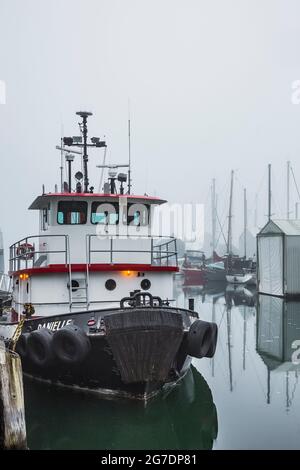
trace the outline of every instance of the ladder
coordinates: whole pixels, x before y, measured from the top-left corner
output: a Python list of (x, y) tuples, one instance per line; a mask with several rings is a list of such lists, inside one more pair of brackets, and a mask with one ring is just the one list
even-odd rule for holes
[(83, 277), (77, 278), (76, 280), (72, 279), (72, 271), (70, 267), (69, 272), (69, 303), (70, 311), (77, 309), (89, 309), (89, 302), (88, 283), (88, 279), (87, 272), (85, 272)]

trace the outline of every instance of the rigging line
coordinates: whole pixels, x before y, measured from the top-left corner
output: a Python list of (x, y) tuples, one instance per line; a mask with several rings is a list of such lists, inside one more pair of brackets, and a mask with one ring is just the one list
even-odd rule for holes
[[(217, 211), (216, 213), (216, 217), (219, 224), (221, 233), (223, 236), (223, 237), (225, 244), (227, 243), (226, 238), (223, 231), (223, 226), (222, 227)], [(217, 241), (218, 244), (220, 237), (220, 233)], [(224, 221), (224, 224), (223, 225), (226, 223)]]
[(300, 195), (297, 183), (295, 177), (294, 173), (293, 168), (291, 165), (290, 167), (294, 182), (297, 192), (299, 198), (300, 200)]
[(262, 189), (263, 184), (266, 178), (267, 170), (266, 168), (265, 170), (262, 177), (260, 182), (255, 192), (255, 194), (253, 202), (252, 206), (253, 205), (255, 205), (255, 199), (257, 194), (257, 197), (260, 193)]
[[(230, 180), (228, 180), (224, 185), (222, 189), (221, 190), (216, 192), (218, 196), (218, 204), (221, 205), (220, 202), (221, 200), (221, 204), (223, 201), (222, 211), (219, 212), (225, 213), (226, 212), (227, 214), (227, 196), (228, 190), (230, 186)], [(224, 194), (222, 193), (226, 193), (226, 198), (221, 196)]]
[(226, 311), (226, 305), (225, 303), (223, 310), (220, 322), (218, 326), (219, 329), (221, 325)]

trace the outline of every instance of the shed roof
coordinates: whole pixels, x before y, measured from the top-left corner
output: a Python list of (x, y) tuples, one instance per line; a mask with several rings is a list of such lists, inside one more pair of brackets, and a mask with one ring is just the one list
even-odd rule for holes
[(288, 236), (300, 236), (300, 221), (299, 219), (295, 220), (277, 219), (275, 220), (271, 220), (263, 227), (259, 233), (259, 235), (264, 234), (266, 234), (271, 233), (269, 234), (279, 233), (284, 234)]

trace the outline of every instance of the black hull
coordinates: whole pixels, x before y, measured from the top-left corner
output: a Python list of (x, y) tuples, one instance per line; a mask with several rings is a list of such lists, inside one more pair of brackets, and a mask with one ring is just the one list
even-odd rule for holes
[[(53, 317), (26, 320), (22, 333), (28, 333), (45, 328), (55, 333), (69, 324), (76, 325), (88, 335), (90, 345), (90, 349), (84, 360), (74, 364), (66, 364), (54, 355), (51, 361), (45, 366), (36, 365), (28, 354), (21, 354), (23, 371), (26, 375), (41, 381), (50, 383), (64, 388), (99, 394), (109, 397), (132, 398), (146, 401), (164, 389), (173, 385), (184, 376), (190, 365), (191, 360), (186, 351), (186, 341), (187, 331), (191, 323), (190, 316), (194, 313), (185, 310), (161, 307), (156, 308), (114, 309), (109, 311), (83, 312), (61, 315)], [(87, 324), (95, 323), (92, 327)]]

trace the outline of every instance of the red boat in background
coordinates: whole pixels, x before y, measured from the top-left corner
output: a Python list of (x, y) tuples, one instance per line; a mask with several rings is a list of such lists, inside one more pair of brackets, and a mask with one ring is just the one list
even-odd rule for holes
[(187, 250), (185, 254), (184, 259), (182, 266), (182, 272), (184, 276), (184, 285), (189, 286), (194, 286), (203, 285), (205, 282), (204, 272), (205, 264), (206, 260), (204, 252), (196, 250)]

